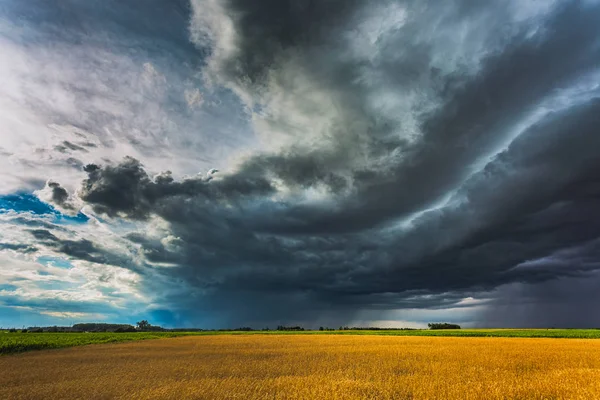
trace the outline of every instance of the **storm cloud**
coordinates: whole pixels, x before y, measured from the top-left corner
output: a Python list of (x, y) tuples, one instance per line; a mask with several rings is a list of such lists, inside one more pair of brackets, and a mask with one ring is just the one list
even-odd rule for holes
[[(85, 119), (63, 114), (65, 127), (51, 148), (53, 160), (78, 160), (69, 164), (69, 175), (38, 176), (48, 184), (37, 195), (64, 213), (86, 213), (90, 232), (108, 231), (100, 245), (80, 229), (69, 237), (57, 227), (29, 224), (30, 250), (36, 243), (71, 260), (124, 267), (139, 276), (138, 293), (151, 299), (148, 307), (181, 324), (256, 324), (384, 321), (410, 321), (421, 325), (434, 317), (474, 325), (524, 325), (524, 320), (511, 311), (520, 298), (527, 304), (528, 326), (584, 326), (593, 319), (566, 317), (583, 302), (574, 287), (587, 287), (586, 278), (597, 280), (600, 227), (600, 85), (600, 4), (591, 0), (452, 2), (334, 0), (304, 1), (192, 0), (171, 5), (155, 0), (171, 17), (162, 25), (148, 9), (124, 20), (103, 12), (100, 20), (117, 24), (111, 35), (128, 38), (129, 46), (148, 46), (155, 38), (161, 45), (146, 51), (146, 61), (127, 53), (126, 63), (141, 64), (139, 82), (126, 88), (139, 96), (123, 103), (128, 113), (98, 112), (99, 103), (85, 104)], [(537, 319), (535, 309), (556, 313), (554, 320), (546, 315)], [(6, 241), (5, 249), (18, 253), (20, 244)], [(139, 111), (149, 120), (131, 117)], [(198, 131), (187, 122), (198, 120)], [(157, 49), (166, 55), (149, 57)], [(41, 32), (46, 39), (58, 33)], [(171, 66), (169, 56), (181, 66)]]

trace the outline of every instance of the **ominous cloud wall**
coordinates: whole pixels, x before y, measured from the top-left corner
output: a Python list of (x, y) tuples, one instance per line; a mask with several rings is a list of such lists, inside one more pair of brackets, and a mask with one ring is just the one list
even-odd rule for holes
[[(600, 134), (600, 4), (592, 1), (408, 1), (314, 0), (296, 1), (192, 0), (189, 33), (194, 44), (205, 51), (202, 71), (207, 87), (226, 87), (240, 98), (260, 145), (220, 171), (179, 179), (132, 157), (84, 166), (87, 176), (76, 196), (102, 217), (151, 226), (121, 235), (141, 251), (142, 262), (135, 267), (156, 302), (188, 324), (210, 315), (220, 323), (315, 322), (326, 316), (342, 323), (364, 318), (365, 312), (382, 319), (398, 310), (447, 310), (449, 319), (463, 318), (462, 310), (471, 306), (473, 311), (504, 309), (506, 296), (527, 299), (531, 307), (548, 307), (548, 298), (540, 288), (562, 287), (564, 304), (553, 308), (557, 318), (531, 316), (530, 325), (586, 325), (587, 319), (562, 318), (581, 304), (568, 288), (596, 274), (600, 221)], [(48, 231), (36, 230), (31, 233), (71, 257), (88, 257), (78, 249), (95, 247), (91, 242), (62, 243)], [(70, 208), (69, 194), (53, 182), (47, 190), (52, 201)], [(505, 311), (490, 324), (509, 325), (523, 320)], [(492, 321), (485, 312), (478, 314), (485, 321)]]
[(306, 1), (249, 2), (239, 1), (194, 1), (193, 35), (213, 50), (205, 71), (208, 78), (234, 89), (254, 112), (255, 129), (275, 145), (242, 161), (235, 171), (209, 182), (153, 182), (141, 169), (128, 185), (127, 206), (112, 204), (127, 164), (92, 171), (82, 197), (101, 211), (137, 218), (137, 207), (168, 220), (181, 249), (176, 254), (139, 237), (153, 259), (176, 261), (180, 278), (207, 291), (206, 298), (228, 296), (229, 309), (238, 309), (237, 297), (259, 305), (258, 297), (285, 293), (296, 306), (277, 308), (262, 304), (260, 311), (278, 318), (307, 318), (305, 308), (319, 309), (325, 304), (343, 309), (420, 307), (414, 296), (445, 293), (453, 305), (465, 296), (515, 282), (537, 282), (593, 272), (597, 264), (585, 262), (600, 231), (597, 217), (600, 102), (594, 80), (598, 75), (598, 5), (582, 2), (548, 2), (535, 8), (527, 2), (492, 2), (485, 5), (458, 1), (441, 3)]

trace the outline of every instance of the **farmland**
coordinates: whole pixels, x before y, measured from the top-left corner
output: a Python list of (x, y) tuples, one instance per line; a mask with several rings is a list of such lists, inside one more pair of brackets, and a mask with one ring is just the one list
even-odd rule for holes
[(106, 333), (16, 333), (0, 332), (0, 356), (13, 353), (17, 353), (34, 350), (55, 349), (93, 344), (114, 343), (152, 339), (168, 338), (193, 335), (198, 336), (231, 335), (340, 335), (383, 336), (433, 336), (456, 337), (495, 337), (518, 338), (568, 338), (589, 339), (600, 338), (600, 330), (594, 329), (465, 329), (461, 330), (340, 330), (323, 332), (319, 331), (284, 332), (276, 331), (254, 331), (250, 332), (230, 331), (173, 332)]
[(0, 355), (36, 350), (55, 349), (93, 344), (112, 343), (152, 339), (168, 338), (187, 335), (187, 333), (163, 332), (116, 333), (16, 333), (0, 332)]
[(442, 337), (391, 336), (381, 335), (223, 335), (205, 335), (88, 346), (57, 350), (31, 352), (0, 357), (0, 398), (35, 399), (39, 398), (206, 399), (466, 399), (503, 399), (507, 398), (548, 399), (570, 398), (579, 399), (600, 398), (600, 341), (587, 339)]

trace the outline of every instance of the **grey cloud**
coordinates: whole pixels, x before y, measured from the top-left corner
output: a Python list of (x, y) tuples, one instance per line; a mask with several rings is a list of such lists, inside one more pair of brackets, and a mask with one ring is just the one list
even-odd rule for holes
[[(573, 300), (560, 314), (583, 302), (569, 286), (587, 288), (585, 277), (598, 275), (599, 200), (600, 93), (595, 85), (600, 57), (600, 6), (588, 2), (560, 1), (531, 16), (521, 2), (494, 1), (485, 3), (459, 0), (441, 3), (408, 1), (249, 1), (216, 1), (236, 31), (232, 38), (211, 37), (213, 48), (201, 54), (207, 76), (235, 91), (249, 106), (258, 136), (266, 140), (266, 150), (248, 155), (232, 168), (179, 180), (169, 171), (159, 173), (131, 156), (118, 163), (85, 165), (86, 178), (77, 194), (98, 213), (144, 225), (159, 217), (167, 226), (159, 233), (139, 228), (122, 236), (140, 249), (146, 265), (141, 267), (87, 239), (65, 240), (44, 229), (30, 230), (35, 239), (70, 257), (131, 268), (143, 274), (145, 288), (160, 306), (181, 314), (183, 320), (202, 321), (202, 314), (225, 323), (317, 320), (319, 315), (335, 316), (340, 324), (353, 319), (363, 309), (379, 315), (399, 309), (462, 310), (474, 307), (463, 299), (474, 297), (480, 307), (499, 310), (516, 290), (526, 300), (528, 287), (539, 288), (535, 302), (549, 305), (552, 289)], [(67, 193), (60, 185), (52, 186), (54, 202), (65, 201)], [(200, 14), (207, 1), (193, 0), (194, 9)], [(163, 147), (148, 145), (146, 155), (163, 151)], [(500, 324), (511, 324), (509, 306)], [(386, 26), (386, 9), (396, 19)], [(557, 323), (574, 325), (562, 316)], [(65, 150), (82, 151), (63, 144)], [(103, 121), (91, 120), (88, 127)]]
[[(178, 160), (168, 167), (180, 176), (199, 169), (207, 169), (224, 160), (235, 150), (248, 148), (254, 138), (236, 96), (221, 88), (207, 89), (197, 74), (204, 62), (206, 51), (191, 43), (188, 36), (189, 0), (140, 0), (92, 2), (72, 0), (58, 4), (37, 0), (26, 4), (18, 0), (9, 0), (0, 11), (0, 28), (4, 33), (0, 45), (10, 63), (3, 64), (2, 71), (14, 85), (4, 85), (1, 95), (8, 100), (4, 124), (9, 124), (9, 114), (18, 113), (14, 118), (21, 122), (15, 141), (5, 142), (6, 152), (11, 153), (9, 191), (29, 189), (15, 178), (38, 176), (44, 181), (52, 177), (70, 190), (80, 179), (82, 165), (110, 157), (117, 160), (127, 153), (159, 166), (165, 159)], [(190, 109), (184, 93), (198, 92), (205, 101), (201, 106)], [(35, 148), (35, 155), (21, 149)]]
[(312, 187), (320, 183), (323, 184), (334, 193), (340, 192), (347, 188), (348, 183), (344, 175), (339, 174), (331, 170), (331, 165), (330, 154), (317, 150), (307, 154), (296, 152), (292, 148), (290, 151), (280, 154), (256, 156), (242, 164), (241, 169), (246, 173), (250, 172), (259, 175), (270, 176), (280, 179), (291, 187), (297, 187), (305, 189)]
[(28, 231), (36, 238), (36, 239), (45, 242), (53, 242), (58, 241), (58, 238), (48, 230), (44, 229), (36, 229)]
[[(288, 56), (294, 53), (316, 56), (315, 65), (302, 65), (301, 71), (323, 85), (349, 119), (326, 136), (321, 147), (301, 144), (247, 158), (234, 173), (225, 173), (210, 182), (204, 177), (176, 181), (169, 172), (151, 178), (139, 162), (130, 158), (115, 166), (89, 166), (80, 196), (99, 212), (136, 219), (157, 215), (168, 221), (171, 234), (178, 239), (178, 252), (169, 251), (160, 240), (140, 232), (127, 238), (142, 246), (148, 261), (172, 263), (180, 267), (163, 273), (203, 293), (195, 296), (168, 294), (162, 300), (173, 308), (190, 309), (202, 298), (225, 314), (250, 316), (252, 306), (273, 318), (283, 315), (301, 320), (320, 309), (331, 307), (349, 319), (360, 308), (384, 311), (401, 308), (462, 308), (461, 300), (472, 295), (481, 298), (496, 287), (517, 282), (541, 283), (592, 272), (599, 266), (572, 256), (576, 263), (540, 263), (529, 269), (522, 265), (573, 249), (600, 236), (600, 225), (596, 224), (598, 167), (596, 154), (600, 109), (597, 92), (559, 107), (550, 102), (558, 84), (567, 87), (596, 68), (599, 55), (595, 42), (600, 7), (577, 4), (560, 5), (538, 25), (528, 21), (480, 60), (477, 73), (457, 69), (446, 74), (434, 68), (432, 43), (416, 44), (406, 50), (417, 57), (414, 77), (409, 75), (411, 56), (397, 60), (387, 52), (375, 67), (396, 91), (408, 86), (413, 78), (428, 88), (437, 107), (417, 113), (421, 136), (409, 140), (394, 136), (395, 122), (360, 98), (368, 98), (373, 88), (356, 80), (366, 66), (343, 58), (341, 48), (326, 44), (344, 31), (344, 24), (365, 11), (355, 1), (335, 15), (333, 3), (319, 3), (293, 14), (291, 4), (282, 3), (263, 14), (262, 4), (231, 2), (241, 33), (249, 32), (238, 44), (239, 50), (222, 73), (251, 79), (242, 83), (252, 91), (268, 80), (268, 75), (290, 66)], [(275, 182), (282, 182), (286, 189), (328, 188), (328, 201), (309, 204), (284, 196)], [(469, 20), (490, 13), (490, 8), (457, 8), (454, 18)], [(400, 34), (391, 33), (386, 46), (404, 45)], [(317, 49), (321, 42), (341, 53), (325, 55)], [(260, 296), (280, 302), (280, 309), (260, 301)], [(418, 18), (405, 29), (418, 30), (423, 21)], [(538, 122), (518, 128), (534, 113)], [(268, 44), (257, 50), (259, 41)]]
[(133, 262), (128, 258), (122, 255), (117, 254), (110, 250), (102, 247), (95, 243), (87, 239), (81, 239), (77, 240), (63, 240), (57, 241), (54, 245), (56, 251), (76, 259), (88, 261), (101, 264), (107, 264), (131, 269), (138, 272), (138, 270)]
[[(68, 141), (63, 141), (60, 145), (56, 145), (54, 148), (58, 151), (63, 153), (68, 152), (68, 150), (74, 151), (89, 152), (85, 148), (77, 144), (72, 143)], [(92, 144), (91, 144), (93, 148), (96, 145)], [(88, 144), (83, 144), (86, 145)]]
[(136, 269), (130, 259), (104, 248), (88, 239), (79, 239), (75, 240), (69, 239), (61, 239), (46, 229), (32, 229), (28, 231), (34, 238), (47, 246), (57, 252), (76, 259), (102, 264), (108, 264), (132, 269)]
[[(32, 299), (19, 296), (4, 296), (0, 298), (0, 305), (10, 307), (23, 307), (32, 308), (38, 311), (62, 313), (89, 313), (94, 315), (107, 315), (120, 313), (119, 309), (110, 307), (110, 305), (88, 301), (78, 301), (53, 298)], [(115, 300), (119, 296), (110, 294)]]
[(66, 189), (62, 187), (59, 183), (50, 181), (46, 184), (51, 190), (51, 202), (60, 207), (67, 210), (75, 210), (74, 205), (70, 202), (68, 193)]
[(53, 182), (49, 182), (48, 185), (52, 190), (52, 200), (57, 203), (60, 204), (64, 203), (68, 198), (68, 193), (65, 189), (61, 187), (59, 183)]
[(5, 250), (9, 250), (18, 251), (18, 252), (27, 254), (28, 253), (32, 253), (37, 251), (36, 247), (28, 244), (12, 243), (0, 243), (0, 249)]
[(239, 50), (235, 57), (228, 60), (224, 67), (224, 73), (232, 74), (240, 80), (248, 79), (253, 83), (260, 83), (266, 76), (271, 68), (281, 60), (277, 58), (284, 56), (287, 51), (302, 48), (317, 46), (334, 38), (336, 30), (364, 3), (357, 0), (336, 0), (300, 2), (288, 0), (281, 1), (273, 0), (258, 2), (242, 0), (234, 0), (225, 4), (229, 12), (234, 16), (236, 27), (239, 31), (237, 46)]
[(9, 219), (9, 222), (20, 225), (38, 228), (45, 228), (41, 230), (51, 231), (49, 230), (58, 231), (65, 231), (65, 228), (52, 223), (46, 221), (42, 219), (33, 218), (29, 217), (17, 217)]
[[(220, 293), (226, 293), (234, 299), (237, 290), (261, 293), (304, 293), (301, 297), (307, 307), (334, 305), (342, 309), (367, 304), (372, 308), (391, 309), (395, 307), (452, 307), (471, 294), (512, 282), (540, 282), (583, 273), (598, 268), (597, 264), (566, 263), (529, 269), (515, 267), (525, 262), (589, 240), (600, 234), (600, 225), (593, 224), (594, 205), (597, 164), (594, 141), (600, 106), (597, 102), (572, 110), (547, 116), (543, 123), (532, 127), (479, 173), (473, 176), (455, 195), (457, 205), (425, 213), (414, 222), (414, 227), (386, 238), (381, 232), (353, 233), (332, 236), (326, 232), (310, 235), (267, 235), (252, 230), (255, 220), (270, 213), (264, 201), (259, 211), (224, 212), (217, 203), (202, 203), (207, 199), (188, 192), (185, 198), (177, 196), (156, 204), (154, 212), (171, 222), (173, 233), (182, 239), (179, 253), (168, 252), (160, 241), (147, 239), (143, 234), (130, 235), (129, 239), (142, 245), (149, 260), (155, 262), (169, 262), (181, 265), (176, 274), (187, 283)], [(450, 296), (431, 299), (431, 294), (450, 292)], [(577, 164), (571, 162), (571, 153), (578, 154)], [(540, 189), (533, 191), (527, 189), (541, 184)], [(547, 176), (552, 176), (552, 182), (546, 182)]]
[(600, 320), (595, 312), (599, 300), (597, 288), (599, 283), (599, 277), (597, 271), (580, 276), (558, 278), (533, 285), (520, 283), (515, 283), (502, 286), (491, 293), (492, 300), (488, 307), (475, 315), (479, 326), (512, 326), (528, 328), (553, 327), (581, 328), (600, 327)]
[[(355, 18), (361, 8), (354, 2), (330, 20), (327, 12), (314, 11), (334, 3), (322, 3), (306, 10), (317, 12), (318, 18), (304, 18), (302, 12), (292, 13), (292, 6), (285, 2), (267, 12), (252, 2), (229, 3), (240, 33), (239, 51), (225, 61), (224, 79), (232, 79), (252, 93), (260, 93), (261, 85), (298, 53), (308, 61), (298, 69), (337, 95), (342, 115), (348, 115), (347, 126), (333, 133), (333, 148), (326, 139), (321, 148), (295, 146), (279, 154), (255, 156), (241, 165), (240, 171), (279, 179), (291, 187), (331, 186), (326, 180), (338, 176), (334, 203), (311, 205), (263, 201), (261, 208), (243, 214), (239, 229), (249, 229), (253, 240), (267, 238), (281, 260), (248, 268), (226, 278), (220, 285), (231, 294), (237, 287), (264, 293), (303, 293), (315, 302), (353, 304), (352, 298), (371, 308), (380, 294), (389, 293), (384, 307), (400, 307), (415, 289), (425, 299), (427, 294), (453, 292), (456, 298), (447, 304), (457, 304), (462, 297), (513, 282), (542, 282), (597, 269), (596, 264), (555, 265), (529, 270), (515, 267), (595, 238), (600, 232), (594, 221), (598, 164), (595, 155), (599, 108), (596, 93), (584, 100), (553, 112), (554, 104), (543, 105), (559, 88), (568, 87), (595, 69), (600, 56), (596, 44), (598, 7), (577, 2), (560, 4), (541, 21), (526, 22), (489, 47), (493, 50), (481, 59), (476, 75), (458, 68), (448, 74), (438, 69), (432, 61), (436, 50), (424, 42), (407, 48), (400, 32), (387, 38), (386, 46), (406, 49), (408, 57), (399, 59), (385, 52), (379, 64), (368, 66), (343, 59), (335, 59), (329, 40), (338, 40), (346, 18)], [(365, 67), (378, 70), (397, 91), (424, 84), (439, 107), (417, 113), (422, 135), (414, 142), (389, 135), (395, 123), (359, 99), (368, 97), (372, 89), (358, 80)], [(468, 7), (464, 4), (448, 15), (447, 25), (493, 15), (498, 18), (485, 33), (493, 42), (495, 29), (510, 18), (499, 2), (486, 7)], [(545, 107), (538, 121), (480, 171), (471, 176), (474, 167), (499, 149), (529, 115)], [(354, 147), (363, 145), (372, 160), (385, 159), (384, 163), (356, 164)], [(401, 29), (423, 30), (424, 21), (417, 18)], [(407, 228), (387, 229), (395, 220), (399, 225), (408, 218)], [(447, 205), (436, 208), (436, 202), (449, 195)], [(264, 242), (257, 240), (255, 249), (263, 248)], [(366, 131), (353, 135), (356, 126)], [(269, 44), (258, 49), (260, 41)], [(480, 30), (489, 21), (484, 18)]]
[[(423, 139), (407, 146), (400, 140), (385, 142), (374, 138), (370, 145), (370, 151), (397, 155), (383, 170), (348, 165), (357, 192), (349, 199), (342, 199), (343, 206), (324, 210), (301, 207), (296, 210), (298, 224), (287, 228), (297, 232), (342, 231), (370, 228), (390, 219), (405, 216), (435, 202), (459, 185), (471, 166), (484, 154), (491, 152), (506, 138), (517, 123), (562, 85), (566, 85), (583, 74), (594, 70), (600, 57), (595, 41), (597, 26), (594, 21), (600, 13), (597, 8), (590, 10), (578, 5), (570, 5), (559, 8), (545, 25), (546, 34), (530, 37), (526, 31), (498, 54), (493, 54), (484, 60), (480, 73), (474, 77), (457, 75), (439, 78), (446, 82), (440, 92), (446, 106), (423, 117), (422, 125)], [(289, 176), (284, 173), (299, 157), (295, 154), (274, 165), (266, 165), (265, 170), (273, 169), (292, 184), (300, 180), (310, 185), (327, 176), (323, 171), (334, 168), (335, 158), (325, 158), (317, 151), (301, 156), (312, 163), (293, 170), (296, 175)], [(277, 226), (282, 216), (275, 216), (273, 229), (283, 229)], [(361, 93), (360, 87), (352, 87), (353, 91)], [(561, 54), (562, 62), (555, 59), (557, 54)], [(322, 168), (315, 173), (315, 164)], [(350, 85), (346, 80), (338, 85)]]
[(368, 272), (356, 277), (360, 290), (366, 290), (371, 285), (378, 290), (402, 290), (419, 289), (441, 291), (478, 287), (487, 290), (509, 282), (536, 282), (584, 273), (597, 268), (596, 264), (576, 262), (557, 265), (540, 263), (538, 268), (516, 268), (521, 264), (544, 257), (594, 239), (600, 234), (600, 225), (595, 223), (598, 210), (594, 205), (598, 197), (598, 162), (593, 150), (597, 145), (596, 134), (600, 103), (596, 100), (589, 105), (548, 117), (544, 123), (533, 127), (518, 139), (483, 170), (468, 180), (448, 206), (427, 212), (413, 222), (414, 228), (400, 235), (392, 245), (394, 270), (372, 278)]
[(78, 170), (82, 170), (84, 166), (83, 162), (81, 160), (71, 157), (70, 157), (65, 160), (68, 165), (73, 168)]
[(165, 245), (164, 241), (148, 238), (142, 234), (134, 232), (126, 235), (125, 237), (132, 242), (142, 246), (144, 257), (149, 261), (155, 263), (173, 263), (177, 264), (181, 262), (182, 258), (180, 254), (172, 251)]
[(239, 175), (229, 176), (209, 182), (208, 178), (201, 176), (187, 179), (176, 183), (168, 172), (157, 175), (153, 181), (138, 160), (128, 157), (116, 166), (108, 166), (102, 167), (92, 164), (85, 166), (84, 170), (88, 173), (88, 178), (84, 182), (79, 195), (83, 200), (93, 205), (97, 211), (113, 216), (121, 214), (134, 219), (146, 219), (151, 212), (159, 213), (163, 202), (194, 197), (208, 201), (219, 201), (228, 202), (254, 195), (268, 195), (274, 190), (269, 181), (262, 177), (247, 176)]

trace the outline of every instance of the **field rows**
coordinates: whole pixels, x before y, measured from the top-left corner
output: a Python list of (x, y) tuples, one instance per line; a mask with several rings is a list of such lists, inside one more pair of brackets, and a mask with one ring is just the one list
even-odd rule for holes
[(56, 351), (40, 351), (0, 358), (0, 399), (76, 398), (97, 399), (105, 398), (128, 399), (506, 399), (600, 399), (600, 341), (584, 339), (538, 339), (309, 335), (205, 335), (65, 349)]
[(190, 335), (186, 333), (158, 332), (141, 332), (139, 333), (0, 333), (0, 355), (25, 352), (25, 351), (55, 349), (93, 344), (116, 343), (152, 339), (169, 338)]
[(600, 330), (594, 329), (465, 329), (461, 330), (376, 330), (372, 331), (364, 330), (316, 331), (289, 332), (269, 331), (239, 332), (241, 331), (167, 332), (113, 333), (16, 333), (0, 332), (0, 355), (36, 350), (63, 348), (90, 344), (115, 343), (140, 340), (189, 336), (238, 335), (344, 335), (391, 336), (433, 336), (456, 337), (499, 337), (532, 338), (572, 338), (589, 339), (600, 338)]

